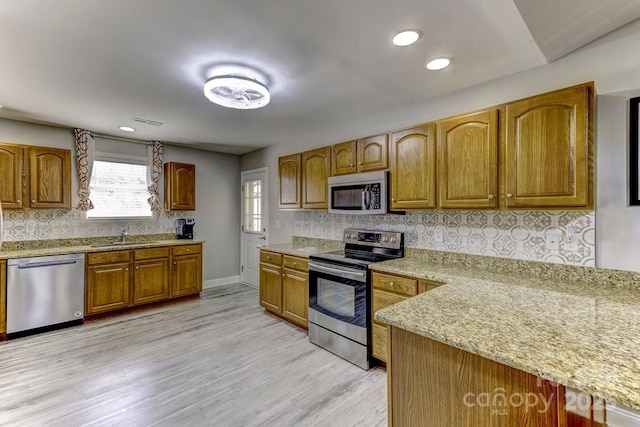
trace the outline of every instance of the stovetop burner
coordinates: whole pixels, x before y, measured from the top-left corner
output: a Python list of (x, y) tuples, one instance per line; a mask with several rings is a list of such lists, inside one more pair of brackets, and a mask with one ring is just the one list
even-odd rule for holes
[(365, 230), (345, 229), (343, 237), (345, 244), (345, 250), (312, 255), (309, 259), (322, 260), (344, 265), (363, 266), (366, 268), (369, 264), (403, 257), (404, 255), (404, 235), (400, 232), (371, 231)]

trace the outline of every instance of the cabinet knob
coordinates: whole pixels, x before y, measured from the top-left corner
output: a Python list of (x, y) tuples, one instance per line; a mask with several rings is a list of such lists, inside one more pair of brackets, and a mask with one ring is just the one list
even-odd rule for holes
[(129, 268), (125, 268), (125, 271), (129, 271)]
[(271, 256), (267, 256), (267, 260), (271, 260)]
[(177, 265), (177, 262), (175, 261), (174, 260), (173, 265)]
[(395, 283), (393, 282), (389, 282), (389, 286), (392, 287), (394, 287)]
[(390, 199), (394, 202), (397, 200), (394, 198)]
[(36, 200), (34, 199), (31, 200), (32, 203), (36, 203)]
[(187, 247), (186, 252), (190, 252), (190, 248), (189, 250)]
[(489, 194), (488, 197), (489, 201), (490, 200), (494, 199), (494, 195), (493, 194)]
[(297, 262), (293, 262), (293, 266), (296, 267), (297, 266)]
[(359, 162), (359, 165), (363, 165), (363, 162)]
[(139, 270), (139, 266), (135, 266), (137, 267), (134, 269)]
[(351, 162), (350, 167), (353, 167), (355, 165), (352, 163)]
[(513, 197), (512, 193), (507, 193), (506, 196), (508, 198), (512, 198)]
[(18, 198), (17, 203), (20, 203), (22, 201), (19, 199)]

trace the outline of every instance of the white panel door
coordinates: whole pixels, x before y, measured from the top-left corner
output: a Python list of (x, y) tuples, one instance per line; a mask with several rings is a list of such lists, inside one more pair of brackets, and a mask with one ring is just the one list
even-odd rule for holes
[(259, 247), (266, 245), (268, 241), (268, 220), (267, 216), (268, 208), (268, 197), (267, 193), (268, 177), (267, 167), (241, 172), (242, 197), (241, 204), (241, 257), (240, 276), (241, 282), (257, 287), (259, 286)]

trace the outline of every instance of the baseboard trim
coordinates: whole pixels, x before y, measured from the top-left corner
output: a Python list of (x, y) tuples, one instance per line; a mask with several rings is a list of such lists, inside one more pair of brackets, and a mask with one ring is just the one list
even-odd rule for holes
[(612, 404), (607, 404), (606, 409), (607, 426), (616, 427), (635, 427), (640, 426), (640, 414), (632, 409)]
[(203, 289), (227, 285), (240, 282), (240, 275), (231, 276), (215, 279), (207, 280), (203, 282)]

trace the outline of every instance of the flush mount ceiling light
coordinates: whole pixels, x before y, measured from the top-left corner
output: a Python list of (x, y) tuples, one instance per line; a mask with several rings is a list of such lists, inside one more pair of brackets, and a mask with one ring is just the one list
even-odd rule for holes
[(416, 42), (421, 36), (421, 32), (417, 30), (405, 30), (398, 33), (393, 37), (392, 42), (394, 45), (403, 47), (404, 46), (408, 46)]
[(128, 132), (134, 132), (135, 130), (134, 128), (126, 126), (123, 126), (119, 127), (120, 130)]
[(426, 68), (430, 70), (440, 70), (445, 68), (450, 65), (451, 61), (451, 59), (450, 58), (446, 58), (442, 57), (444, 58), (438, 58), (430, 61), (425, 64)]
[(255, 79), (250, 78), (240, 74), (227, 74), (223, 75), (217, 75), (208, 79), (205, 83), (204, 88), (204, 95), (212, 102), (228, 108), (241, 109), (254, 109), (263, 107), (270, 102), (270, 93), (266, 85)]

